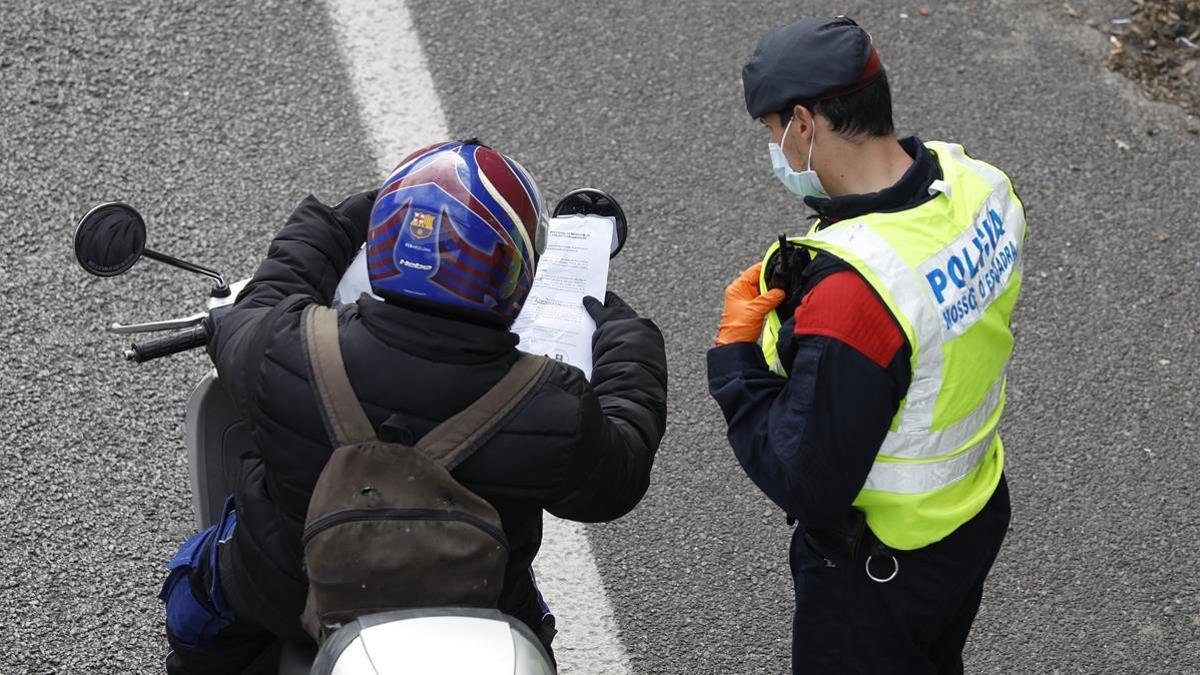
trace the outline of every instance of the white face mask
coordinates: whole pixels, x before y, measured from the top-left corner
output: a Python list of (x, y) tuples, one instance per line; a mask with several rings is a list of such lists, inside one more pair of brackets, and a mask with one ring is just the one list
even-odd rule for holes
[(812, 155), (815, 142), (815, 124), (813, 136), (808, 155), (806, 171), (797, 172), (791, 167), (781, 147), (794, 117), (788, 123), (779, 143), (769, 143), (768, 146), (774, 174), (783, 185), (790, 191), (801, 197), (828, 197), (827, 193), (823, 187), (816, 171), (812, 169)]

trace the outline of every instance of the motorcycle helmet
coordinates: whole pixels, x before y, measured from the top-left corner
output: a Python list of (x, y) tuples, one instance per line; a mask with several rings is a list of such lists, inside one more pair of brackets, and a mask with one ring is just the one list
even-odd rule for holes
[(368, 274), (373, 292), (388, 301), (435, 309), (445, 313), (508, 326), (516, 318), (532, 284), (538, 257), (544, 249), (548, 220), (539, 191), (529, 173), (514, 160), (472, 139), (435, 144), (413, 153), (398, 165), (379, 192), (373, 207), (367, 241)]

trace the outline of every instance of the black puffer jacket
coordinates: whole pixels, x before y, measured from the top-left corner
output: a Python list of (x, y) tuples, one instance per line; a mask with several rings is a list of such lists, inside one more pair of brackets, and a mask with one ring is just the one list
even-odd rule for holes
[[(235, 609), (275, 633), (303, 640), (299, 619), (305, 599), (301, 536), (311, 490), (332, 451), (310, 384), (300, 334), (301, 311), (311, 302), (330, 303), (338, 282), (366, 236), (371, 204), (370, 193), (352, 197), (333, 209), (310, 197), (301, 203), (271, 245), (269, 254), (232, 309), (218, 319), (209, 349), (221, 381), (250, 424), (259, 452), (244, 457), (236, 498), (239, 521), (229, 553)], [(512, 549), (500, 608), (536, 627), (540, 619), (528, 569), (541, 543), (542, 509), (562, 518), (588, 522), (614, 520), (634, 508), (647, 489), (652, 463), (665, 426), (666, 364), (662, 335), (654, 325), (626, 308), (613, 308), (600, 320), (594, 341), (594, 366), (591, 384), (578, 369), (557, 362), (527, 406), (453, 473), (463, 484), (491, 502), (501, 516)], [(350, 380), (374, 426), (401, 442), (412, 442), (477, 399), (498, 382), (516, 360), (518, 337), (504, 330), (422, 312), (365, 297), (340, 311), (341, 348)]]

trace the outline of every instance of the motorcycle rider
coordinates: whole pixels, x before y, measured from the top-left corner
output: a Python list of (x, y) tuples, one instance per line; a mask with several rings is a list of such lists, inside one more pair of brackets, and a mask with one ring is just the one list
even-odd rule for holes
[[(271, 245), (268, 255), (231, 309), (216, 322), (208, 348), (222, 383), (247, 422), (258, 450), (242, 456), (238, 485), (219, 524), (190, 538), (176, 555), (160, 597), (166, 602), (170, 673), (271, 672), (277, 667), (279, 639), (308, 641), (300, 622), (306, 591), (301, 538), (311, 491), (333, 449), (314, 396), (301, 335), (303, 310), (311, 303), (330, 304), (339, 280), (366, 241), (372, 291), (338, 311), (344, 363), (356, 394), (381, 439), (410, 444), (474, 401), (500, 380), (517, 358), (518, 337), (508, 330), (528, 293), (545, 239), (546, 215), (533, 179), (517, 162), (473, 140), (438, 143), (407, 156), (379, 191), (354, 195), (332, 208), (310, 196), (302, 201)], [(554, 630), (529, 569), (542, 540), (542, 511), (582, 523), (613, 520), (633, 509), (647, 489), (654, 455), (665, 429), (666, 358), (660, 330), (610, 292), (604, 302), (587, 297), (585, 307), (596, 322), (591, 382), (577, 368), (553, 361), (534, 392), (479, 450), (453, 471), (458, 481), (490, 502), (500, 515), (511, 548), (499, 608), (529, 625), (549, 649)]]

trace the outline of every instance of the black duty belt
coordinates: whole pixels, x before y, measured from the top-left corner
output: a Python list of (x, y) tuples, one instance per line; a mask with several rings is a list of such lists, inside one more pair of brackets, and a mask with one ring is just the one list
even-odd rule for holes
[[(848, 560), (853, 565), (863, 559), (863, 568), (867, 577), (878, 583), (887, 583), (892, 581), (898, 576), (900, 565), (896, 552), (881, 541), (877, 537), (866, 524), (865, 515), (857, 509), (852, 508), (845, 521), (839, 527), (818, 529), (805, 528), (802, 535), (818, 543), (821, 547), (831, 549)], [(789, 525), (796, 521), (789, 516)]]

